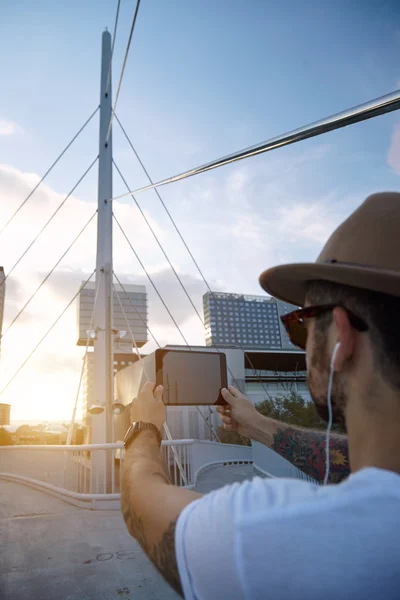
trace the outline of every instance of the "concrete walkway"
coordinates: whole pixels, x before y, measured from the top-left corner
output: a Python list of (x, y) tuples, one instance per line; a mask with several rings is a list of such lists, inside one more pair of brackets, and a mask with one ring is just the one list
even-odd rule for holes
[(253, 466), (249, 464), (244, 464), (242, 465), (213, 465), (201, 471), (198, 477), (196, 485), (196, 490), (204, 494), (220, 488), (226, 485), (253, 479), (255, 475)]
[(121, 514), (115, 511), (99, 512), (76, 508), (48, 495), (20, 484), (0, 481), (0, 600), (108, 600), (112, 599), (133, 600), (174, 600), (178, 597), (157, 572), (138, 545), (127, 532)]

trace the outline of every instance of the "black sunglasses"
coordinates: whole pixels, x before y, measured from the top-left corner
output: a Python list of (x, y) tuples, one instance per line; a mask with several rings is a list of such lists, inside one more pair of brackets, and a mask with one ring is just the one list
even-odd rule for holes
[(360, 332), (366, 332), (369, 328), (367, 324), (364, 320), (357, 316), (344, 306), (335, 304), (328, 304), (330, 305), (311, 306), (296, 310), (281, 317), (281, 320), (285, 328), (289, 338), (292, 343), (302, 349), (306, 349), (307, 335), (307, 329), (305, 325), (305, 321), (312, 318), (317, 318), (322, 316), (328, 312), (339, 306), (345, 310), (349, 316), (349, 320), (353, 328)]

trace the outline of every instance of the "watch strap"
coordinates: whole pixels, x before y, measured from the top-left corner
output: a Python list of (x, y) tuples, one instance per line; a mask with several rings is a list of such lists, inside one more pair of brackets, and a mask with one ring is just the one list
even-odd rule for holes
[(125, 449), (127, 449), (140, 432), (146, 430), (152, 430), (156, 434), (159, 445), (161, 445), (162, 440), (162, 436), (160, 431), (157, 426), (152, 423), (139, 421), (131, 424), (125, 435), (124, 441), (124, 445)]

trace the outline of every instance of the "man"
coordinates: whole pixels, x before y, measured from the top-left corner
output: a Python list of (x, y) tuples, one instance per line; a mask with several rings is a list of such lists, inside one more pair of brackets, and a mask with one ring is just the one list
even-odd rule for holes
[[(160, 453), (161, 430), (165, 417), (161, 387), (154, 391), (148, 383), (133, 404), (132, 420), (144, 422), (128, 430), (123, 471), (122, 509), (128, 528), (167, 580), (187, 599), (296, 599), (355, 600), (373, 597), (387, 600), (400, 598), (400, 566), (398, 544), (400, 528), (400, 256), (398, 239), (400, 230), (400, 193), (385, 193), (372, 196), (340, 226), (328, 241), (315, 264), (287, 265), (268, 270), (260, 277), (262, 287), (274, 296), (305, 308), (282, 319), (293, 342), (306, 347), (309, 389), (320, 416), (346, 423), (351, 475), (339, 484), (322, 486), (294, 479), (260, 479), (225, 487), (202, 497), (195, 492), (170, 485)], [(235, 401), (224, 391), (231, 404), (234, 419)]]

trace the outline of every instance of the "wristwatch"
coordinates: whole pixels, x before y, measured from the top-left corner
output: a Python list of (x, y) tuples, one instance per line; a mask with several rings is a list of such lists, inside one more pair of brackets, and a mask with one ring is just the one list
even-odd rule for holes
[(139, 421), (137, 422), (133, 422), (128, 429), (125, 435), (123, 443), (124, 443), (124, 448), (127, 449), (135, 438), (141, 431), (146, 430), (151, 430), (155, 432), (159, 445), (161, 445), (162, 440), (162, 436), (160, 431), (157, 426), (152, 423)]

